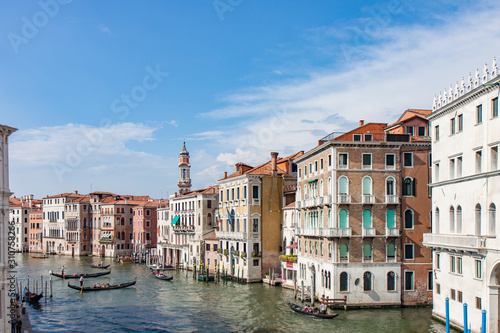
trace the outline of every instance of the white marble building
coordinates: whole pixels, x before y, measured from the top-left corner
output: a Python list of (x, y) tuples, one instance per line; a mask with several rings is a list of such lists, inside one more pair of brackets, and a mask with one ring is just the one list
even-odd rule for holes
[(485, 64), (482, 75), (476, 70), (475, 76), (470, 75), (468, 79), (456, 84), (434, 98), (433, 112), (428, 116), (432, 137), (432, 234), (424, 234), (424, 245), (431, 247), (434, 251), (434, 269), (433, 315), (445, 319), (445, 300), (447, 296), (450, 300), (450, 320), (452, 324), (463, 329), (463, 304), (468, 303), (469, 322), (473, 332), (479, 332), (481, 328), (481, 310), (487, 310), (487, 332), (500, 332), (499, 310), (500, 268), (500, 242), (497, 213), (500, 202), (500, 165), (498, 159), (498, 152), (500, 140), (500, 119), (498, 115), (498, 103), (500, 78), (495, 60), (490, 71)]

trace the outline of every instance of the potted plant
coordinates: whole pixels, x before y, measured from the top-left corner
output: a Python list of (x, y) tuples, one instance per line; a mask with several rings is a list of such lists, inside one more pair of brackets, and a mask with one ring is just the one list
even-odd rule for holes
[(242, 252), (241, 255), (241, 259), (246, 259), (247, 255), (246, 252)]
[(218, 254), (222, 254), (222, 250), (220, 247), (217, 251)]
[(235, 251), (233, 252), (234, 256), (237, 256), (235, 257), (239, 256), (239, 251)]
[(229, 255), (229, 251), (226, 249), (224, 249), (223, 252), (224, 255), (227, 256)]

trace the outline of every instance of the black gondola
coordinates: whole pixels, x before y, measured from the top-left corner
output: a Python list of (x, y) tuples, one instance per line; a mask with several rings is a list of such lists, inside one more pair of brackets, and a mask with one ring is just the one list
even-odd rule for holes
[(159, 273), (155, 271), (152, 272), (155, 277), (161, 280), (172, 280), (173, 278), (173, 276), (167, 276), (161, 273)]
[[(68, 279), (75, 278), (73, 279), (79, 278), (82, 276), (85, 278), (99, 277), (100, 276), (107, 275), (111, 273), (111, 270), (109, 270), (109, 271), (97, 273), (81, 273), (69, 274), (65, 274), (64, 273), (64, 278)], [(51, 272), (51, 275), (58, 277), (63, 278), (63, 275), (57, 273)]]
[(68, 287), (78, 290), (89, 291), (93, 291), (108, 290), (125, 288), (136, 284), (136, 280), (133, 281), (114, 285), (104, 284), (96, 284), (93, 286), (89, 287), (85, 287), (84, 285), (83, 289), (81, 286), (73, 285), (68, 282)]
[(298, 305), (291, 303), (287, 303), (290, 308), (294, 311), (302, 314), (324, 319), (332, 319), (338, 316), (338, 314), (326, 314), (320, 313), (318, 309), (315, 310), (317, 311), (309, 312), (304, 310), (304, 308)]
[(93, 268), (101, 268), (105, 269), (109, 267), (111, 265), (109, 264), (107, 265), (102, 265), (104, 266), (98, 265), (89, 265)]
[(43, 297), (43, 293), (38, 294), (29, 292), (27, 292), (25, 293), (26, 301), (31, 304), (38, 303), (41, 298)]

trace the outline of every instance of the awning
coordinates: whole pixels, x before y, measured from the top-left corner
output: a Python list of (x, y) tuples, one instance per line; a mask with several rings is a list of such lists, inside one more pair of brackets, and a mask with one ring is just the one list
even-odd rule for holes
[(297, 249), (298, 247), (298, 243), (294, 243), (285, 247), (288, 249)]
[(319, 179), (316, 179), (312, 180), (306, 182), (308, 183), (317, 182), (318, 180)]
[(178, 222), (180, 217), (179, 216), (175, 216), (172, 221), (171, 224), (172, 225), (177, 224), (177, 222)]

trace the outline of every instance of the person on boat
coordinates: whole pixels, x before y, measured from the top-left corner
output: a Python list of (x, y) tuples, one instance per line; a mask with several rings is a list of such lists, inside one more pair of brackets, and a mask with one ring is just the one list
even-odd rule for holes
[(323, 303), (325, 302), (321, 303), (320, 309), (320, 313), (322, 314), (326, 314), (327, 310), (327, 307), (325, 303)]
[(79, 279), (80, 283), (80, 287), (82, 287), (82, 289), (84, 284), (84, 280), (83, 276), (80, 276), (80, 281)]
[(103, 264), (103, 260), (102, 259), (100, 265), (102, 268)]
[(312, 310), (309, 304), (306, 304), (305, 308), (304, 306), (304, 311), (307, 312), (312, 312)]
[(64, 268), (65, 270), (64, 266), (64, 264), (61, 268), (62, 273), (61, 273), (64, 277)]

